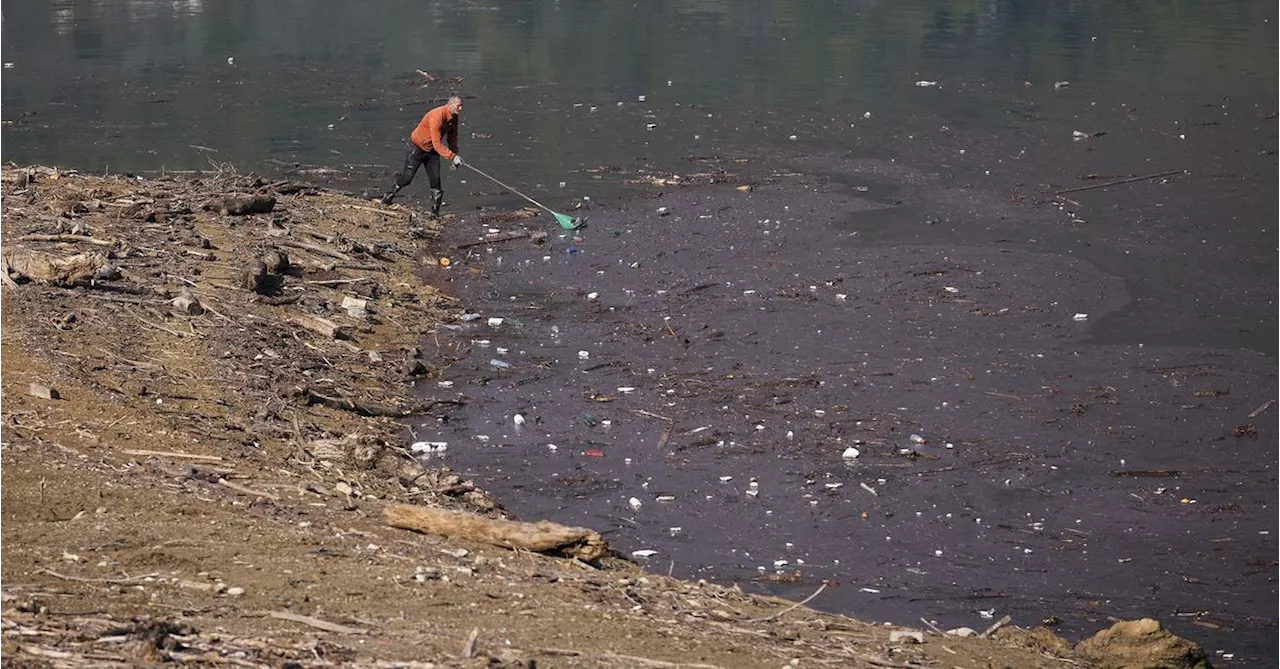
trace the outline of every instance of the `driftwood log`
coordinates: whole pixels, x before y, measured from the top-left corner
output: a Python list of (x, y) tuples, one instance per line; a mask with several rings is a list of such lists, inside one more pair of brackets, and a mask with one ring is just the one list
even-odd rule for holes
[(468, 513), (413, 505), (389, 504), (383, 508), (389, 525), (393, 527), (504, 547), (576, 558), (590, 562), (612, 553), (602, 535), (590, 529), (564, 526), (550, 521), (531, 523), (492, 519)]
[(102, 253), (88, 252), (66, 257), (20, 247), (4, 250), (3, 258), (3, 272), (56, 286), (71, 286), (80, 281), (93, 279), (107, 263), (106, 256)]

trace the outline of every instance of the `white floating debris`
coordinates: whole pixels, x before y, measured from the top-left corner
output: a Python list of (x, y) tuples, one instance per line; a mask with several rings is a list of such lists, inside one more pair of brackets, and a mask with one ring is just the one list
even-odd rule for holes
[(633, 511), (638, 511), (642, 507), (642, 503), (639, 499), (635, 497), (631, 497), (628, 502), (628, 504)]
[(934, 87), (938, 85), (937, 81), (920, 80), (914, 83), (918, 87)]
[(454, 381), (439, 381), (438, 386), (442, 388), (450, 388), (454, 385)]
[(552, 443), (547, 445), (547, 449), (551, 451), (556, 451), (558, 450), (558, 446), (556, 444)]
[(847, 294), (839, 293), (841, 294), (836, 294), (836, 299), (842, 301), (847, 300)]
[(639, 558), (647, 558), (652, 556), (658, 553), (658, 551), (650, 549), (641, 549), (639, 550), (632, 551), (631, 556)]
[(682, 527), (677, 526), (675, 527), (670, 527), (669, 530), (671, 536), (675, 536), (682, 532)]
[(797, 135), (793, 135), (795, 134), (789, 136), (789, 140), (794, 141), (795, 141), (798, 139)]
[(585, 350), (581, 350), (577, 353), (579, 358), (585, 360), (590, 358), (590, 353)]
[(775, 568), (780, 568), (785, 566), (789, 564), (789, 560), (781, 559), (779, 560), (775, 560), (773, 564)]
[(1056, 81), (1053, 85), (1055, 90), (1059, 90), (1067, 87), (1070, 85), (1070, 81)]
[(595, 300), (599, 297), (599, 293), (597, 292), (592, 292), (587, 295), (587, 299), (590, 300)]
[(488, 325), (492, 327), (496, 327), (501, 326), (504, 321), (504, 319), (500, 317), (490, 317), (487, 321)]
[(875, 594), (880, 594), (881, 590), (867, 587), (863, 587), (858, 591)]
[(843, 485), (843, 483), (837, 483), (827, 483), (823, 486), (828, 489), (832, 489), (832, 490), (841, 488)]
[(675, 501), (676, 497), (672, 495), (660, 495), (655, 498), (655, 501), (660, 502), (668, 502)]
[(519, 414), (515, 414), (513, 417), (513, 421), (516, 426), (520, 426), (525, 424), (525, 419), (523, 415)]
[(869, 111), (865, 111), (863, 117), (864, 119), (868, 119), (872, 118), (872, 113)]
[(958, 293), (959, 289), (955, 287), (951, 286), (946, 286), (945, 285), (944, 290), (949, 293)]
[(860, 451), (855, 447), (847, 447), (842, 454), (842, 457), (846, 459), (855, 459), (860, 457)]
[(629, 394), (635, 391), (637, 389), (634, 387), (629, 387), (623, 386), (625, 387), (618, 387), (617, 392), (621, 394)]
[(436, 453), (446, 451), (448, 446), (446, 442), (433, 442), (422, 441), (411, 444), (411, 451), (417, 453)]
[(1074, 141), (1079, 141), (1090, 138), (1088, 137), (1090, 136), (1086, 133), (1077, 130), (1072, 132), (1072, 136)]
[(860, 483), (860, 487), (870, 493), (874, 496), (878, 496), (878, 492), (871, 486), (864, 482)]
[(724, 483), (733, 480), (733, 476), (723, 476), (719, 477), (720, 482)]
[(639, 95), (637, 99), (639, 102), (643, 102), (647, 100), (645, 95)]
[(1084, 321), (1088, 319), (1088, 314), (1084, 313), (1077, 313), (1073, 316), (1073, 320), (1078, 322), (1080, 321)]

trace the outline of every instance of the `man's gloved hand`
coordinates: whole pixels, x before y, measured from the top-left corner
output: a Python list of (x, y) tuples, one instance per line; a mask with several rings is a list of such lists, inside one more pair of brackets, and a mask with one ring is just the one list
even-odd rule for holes
[(464, 162), (460, 155), (456, 154), (452, 162), (452, 167), (456, 169), (458, 167)]

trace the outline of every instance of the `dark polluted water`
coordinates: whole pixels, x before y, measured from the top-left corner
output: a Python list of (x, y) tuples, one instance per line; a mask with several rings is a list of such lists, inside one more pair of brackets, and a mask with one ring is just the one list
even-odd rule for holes
[[(466, 96), (461, 152), (470, 162), (553, 208), (590, 219), (575, 236), (538, 217), (550, 240), (454, 250), (451, 270), (423, 269), (483, 317), (425, 341), (460, 360), (426, 395), (464, 396), (468, 404), (443, 423), (420, 421), (413, 429), (450, 444), (444, 462), (477, 477), (520, 516), (591, 525), (656, 571), (737, 583), (799, 598), (834, 580), (813, 605), (876, 619), (976, 627), (1008, 613), (1022, 626), (1056, 615), (1068, 637), (1090, 634), (1114, 618), (1152, 616), (1207, 647), (1216, 666), (1276, 663), (1276, 415), (1276, 355), (1276, 8), (1273, 2), (1137, 2), (1118, 5), (1020, 1), (856, 3), (585, 2), (477, 3), (198, 2), (28, 3), (6, 7), (3, 25), (3, 159), (150, 175), (218, 168), (286, 175), (373, 193), (386, 186), (416, 118), (452, 91)], [(488, 222), (485, 213), (527, 203), (473, 174), (446, 174), (451, 245), (516, 224)], [(423, 177), (403, 197), (425, 203)]]

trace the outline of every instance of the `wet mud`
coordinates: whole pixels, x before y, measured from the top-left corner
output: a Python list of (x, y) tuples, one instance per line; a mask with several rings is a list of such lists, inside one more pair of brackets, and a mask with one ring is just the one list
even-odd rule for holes
[(1106, 253), (1075, 253), (1112, 234), (1102, 230), (1071, 246), (1082, 226), (1063, 225), (1062, 203), (1028, 203), (1015, 185), (973, 189), (942, 170), (914, 169), (895, 161), (791, 153), (781, 169), (749, 171), (698, 187), (661, 186), (590, 210), (586, 229), (564, 234), (547, 217), (492, 226), (463, 215), (446, 232), (457, 245), (528, 225), (551, 232), (540, 245), (521, 240), (456, 250), (447, 269), (428, 267), (428, 280), (456, 293), (478, 316), (427, 343), (458, 360), (442, 380), (418, 388), (424, 398), (465, 396), (467, 404), (446, 419), (415, 424), (417, 437), (448, 442), (447, 463), (480, 479), (517, 514), (594, 527), (651, 569), (801, 598), (829, 578), (839, 583), (811, 604), (871, 619), (979, 628), (1006, 613), (1021, 623), (1049, 622), (1070, 638), (1083, 638), (1117, 618), (1153, 616), (1205, 646), (1217, 663), (1274, 657), (1276, 452), (1275, 357), (1248, 348), (1132, 342), (1158, 328), (1099, 337), (1099, 325), (1133, 316), (1144, 285), (1114, 270)]

